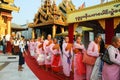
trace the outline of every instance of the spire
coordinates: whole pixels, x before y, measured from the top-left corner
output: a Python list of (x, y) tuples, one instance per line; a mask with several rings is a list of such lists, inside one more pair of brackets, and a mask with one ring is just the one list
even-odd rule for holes
[(41, 0), (41, 6), (45, 5), (44, 4), (44, 0)]
[(56, 2), (56, 0), (53, 0), (53, 4), (57, 3)]

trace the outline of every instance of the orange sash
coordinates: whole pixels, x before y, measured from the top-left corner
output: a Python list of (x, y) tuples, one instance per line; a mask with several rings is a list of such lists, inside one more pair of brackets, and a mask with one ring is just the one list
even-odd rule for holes
[(43, 47), (43, 44), (41, 44), (40, 43), (39, 48)]
[(59, 50), (60, 47), (59, 44), (55, 44), (53, 47), (53, 51), (55, 49)]
[(70, 51), (73, 45), (70, 43), (68, 43), (66, 49), (65, 48), (66, 52), (68, 49)]
[(52, 40), (50, 40), (48, 44), (45, 46), (50, 46), (48, 45), (52, 44)]

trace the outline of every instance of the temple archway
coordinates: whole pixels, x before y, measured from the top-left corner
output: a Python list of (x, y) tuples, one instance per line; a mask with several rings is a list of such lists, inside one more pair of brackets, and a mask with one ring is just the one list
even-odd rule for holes
[[(76, 31), (78, 27), (81, 27), (81, 31), (80, 34), (82, 31), (83, 38), (83, 42), (86, 48), (87, 48), (88, 43), (93, 40), (95, 35), (98, 33), (104, 33), (104, 29), (101, 27), (100, 23), (96, 20), (92, 21), (87, 21), (78, 23), (78, 24), (74, 31)], [(85, 29), (83, 29), (84, 26)], [(79, 31), (80, 31), (80, 30), (79, 29)], [(91, 38), (91, 36), (92, 36), (92, 37)]]

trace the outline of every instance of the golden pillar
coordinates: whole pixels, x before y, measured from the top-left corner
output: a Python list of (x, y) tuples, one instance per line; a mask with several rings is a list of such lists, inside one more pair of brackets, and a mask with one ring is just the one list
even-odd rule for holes
[(12, 17), (7, 17), (7, 34), (11, 35), (11, 21)]
[(61, 27), (61, 33), (64, 33), (64, 27)]
[(0, 35), (5, 35), (6, 25), (1, 15), (0, 16)]
[(35, 38), (35, 31), (36, 30), (32, 29), (32, 38)]
[(52, 30), (52, 37), (54, 38), (56, 34), (56, 27), (57, 26), (53, 25)]

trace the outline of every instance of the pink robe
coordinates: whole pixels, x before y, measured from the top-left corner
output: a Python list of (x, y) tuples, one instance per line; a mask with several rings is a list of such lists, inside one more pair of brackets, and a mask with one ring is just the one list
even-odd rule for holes
[[(61, 56), (62, 58), (61, 54), (61, 50), (59, 49), (60, 50), (54, 49), (53, 51), (53, 46), (54, 48), (55, 44), (51, 44), (51, 48), (50, 49), (52, 54), (51, 59), (51, 63), (54, 63), (56, 61), (52, 59), (54, 59), (54, 55), (59, 54), (60, 56), (60, 57), (57, 63), (59, 64), (57, 65), (51, 64), (51, 65), (53, 69), (56, 68), (57, 69), (58, 67), (59, 69), (62, 63), (61, 62), (62, 59)], [(59, 70), (58, 69), (58, 71), (59, 71)]]
[[(91, 42), (90, 43), (87, 50), (87, 54), (91, 56), (98, 57), (99, 55), (98, 45), (93, 41)], [(92, 72), (94, 66), (86, 64), (86, 79), (89, 80), (90, 80), (90, 79)]]
[[(51, 58), (51, 62), (53, 62), (53, 59), (54, 55), (59, 54), (60, 54), (60, 58), (61, 58), (61, 50), (59, 49), (60, 50), (54, 49), (55, 50), (51, 49), (56, 45), (54, 44), (52, 44), (50, 49), (52, 54)], [(60, 59), (59, 64), (58, 66), (62, 65), (61, 64), (61, 60)], [(54, 67), (54, 66), (53, 65), (53, 67)], [(57, 66), (56, 65), (56, 67), (57, 67)]]
[[(74, 44), (74, 50), (76, 47), (77, 49), (82, 49), (83, 53), (80, 52), (80, 53), (74, 54), (74, 80), (84, 80), (85, 78), (86, 69), (85, 69), (86, 67), (85, 64), (82, 62), (82, 56), (83, 56), (82, 54), (84, 53), (84, 50), (85, 50), (84, 45), (81, 45), (77, 43)], [(77, 61), (79, 61), (79, 63)], [(78, 58), (79, 58), (79, 59)], [(78, 65), (79, 64), (79, 65)], [(78, 71), (79, 71), (79, 72)]]
[(38, 42), (35, 42), (35, 54), (34, 56), (37, 60), (39, 53), (40, 55), (39, 46), (41, 44), (40, 41), (36, 41)]
[[(39, 55), (37, 56), (42, 55), (43, 55), (45, 61), (45, 51), (42, 49), (42, 47), (38, 49), (39, 51)], [(40, 62), (38, 61), (39, 66), (40, 65), (44, 65), (46, 63), (44, 62), (46, 61)], [(40, 44), (42, 44), (41, 42)]]
[(29, 44), (29, 49), (31, 56), (34, 56), (35, 54), (35, 42), (31, 42), (31, 40)]
[[(72, 63), (72, 57), (70, 60), (70, 65), (67, 61), (67, 57), (69, 57), (69, 50), (67, 51), (65, 50), (67, 46), (68, 43), (66, 43), (64, 42), (62, 47), (63, 53), (62, 62), (63, 68), (63, 72), (68, 78), (70, 75), (71, 70), (72, 71), (71, 67)], [(71, 54), (72, 56), (73, 54), (72, 48), (70, 52)]]
[[(105, 80), (120, 80), (120, 53), (118, 49), (113, 47), (114, 46), (109, 46), (108, 50), (110, 58), (110, 60), (115, 64), (110, 65), (104, 62), (104, 64), (102, 72), (102, 79)], [(115, 53), (117, 55), (115, 59)]]
[[(51, 65), (51, 54), (52, 54), (50, 50), (51, 44), (49, 46), (45, 46), (50, 42), (47, 40), (45, 40), (43, 46), (43, 48), (45, 52), (45, 64), (47, 65)], [(50, 59), (49, 61), (47, 57), (48, 57), (49, 55)]]

